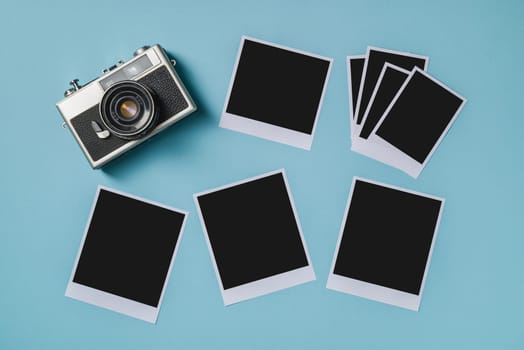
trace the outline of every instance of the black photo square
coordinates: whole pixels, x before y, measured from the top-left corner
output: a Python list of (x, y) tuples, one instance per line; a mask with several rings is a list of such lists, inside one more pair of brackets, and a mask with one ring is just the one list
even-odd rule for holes
[(355, 178), (354, 180), (328, 282), (328, 288), (403, 307), (414, 310), (418, 310), (422, 294), (422, 290), (443, 205), (443, 199), (361, 179)]
[(243, 37), (241, 43), (238, 55), (220, 123), (220, 126), (252, 135), (306, 149), (310, 149), (317, 120), (327, 81), (332, 60), (297, 50), (250, 38)]
[(284, 171), (279, 171), (253, 178), (195, 195), (195, 200), (217, 274), (224, 302), (227, 305), (289, 287), (315, 279), (301, 230), (289, 190)]
[(161, 301), (186, 217), (184, 212), (126, 194), (105, 188), (99, 187), (73, 272), (66, 292), (67, 296), (116, 311), (154, 323), (157, 317)]

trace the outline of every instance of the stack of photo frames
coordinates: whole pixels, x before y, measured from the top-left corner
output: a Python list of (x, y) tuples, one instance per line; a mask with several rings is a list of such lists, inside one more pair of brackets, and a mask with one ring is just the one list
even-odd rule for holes
[(347, 57), (351, 118), (351, 132), (352, 150), (404, 171), (416, 179), (451, 126), (466, 101), (467, 100), (427, 73), (429, 57), (408, 53), (369, 47), (366, 55)]

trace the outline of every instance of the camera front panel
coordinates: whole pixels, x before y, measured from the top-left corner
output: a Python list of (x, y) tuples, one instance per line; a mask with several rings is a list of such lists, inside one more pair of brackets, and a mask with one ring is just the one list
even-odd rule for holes
[(95, 121), (99, 125), (103, 125), (103, 123), (99, 111), (99, 104), (97, 104), (76, 117), (71, 119), (72, 126), (78, 138), (83, 145), (85, 150), (89, 155), (93, 162), (97, 162), (104, 157), (121, 148), (126, 145), (129, 141), (117, 137), (112, 135), (106, 139), (100, 139), (92, 127), (92, 121)]
[[(142, 141), (146, 139), (170, 124), (171, 119), (177, 119), (177, 115), (186, 110), (190, 106), (167, 67), (161, 66), (136, 81), (148, 87), (154, 93), (154, 101), (158, 108), (158, 121), (156, 126), (150, 133), (143, 136)], [(115, 152), (114, 158), (126, 150), (120, 150), (129, 143), (138, 141), (129, 141), (112, 135), (106, 139), (100, 139), (91, 126), (91, 122), (94, 121), (100, 125), (104, 125), (99, 112), (99, 103), (71, 119), (71, 123), (77, 135), (93, 162), (97, 162), (104, 157)]]

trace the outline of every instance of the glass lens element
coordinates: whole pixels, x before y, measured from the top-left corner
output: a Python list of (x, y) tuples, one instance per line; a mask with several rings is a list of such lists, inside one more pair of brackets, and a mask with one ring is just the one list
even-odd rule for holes
[(138, 111), (138, 107), (135, 101), (128, 99), (123, 101), (120, 105), (118, 109), (120, 116), (125, 119), (131, 119), (135, 117)]

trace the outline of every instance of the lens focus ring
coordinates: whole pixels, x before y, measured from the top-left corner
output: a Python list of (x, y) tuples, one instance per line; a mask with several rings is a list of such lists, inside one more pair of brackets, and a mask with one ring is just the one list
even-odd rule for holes
[(155, 126), (157, 122), (157, 111), (152, 92), (145, 86), (135, 81), (121, 81), (111, 86), (105, 93), (100, 104), (100, 114), (103, 122), (109, 131), (119, 137), (125, 139), (136, 139), (141, 137)]

